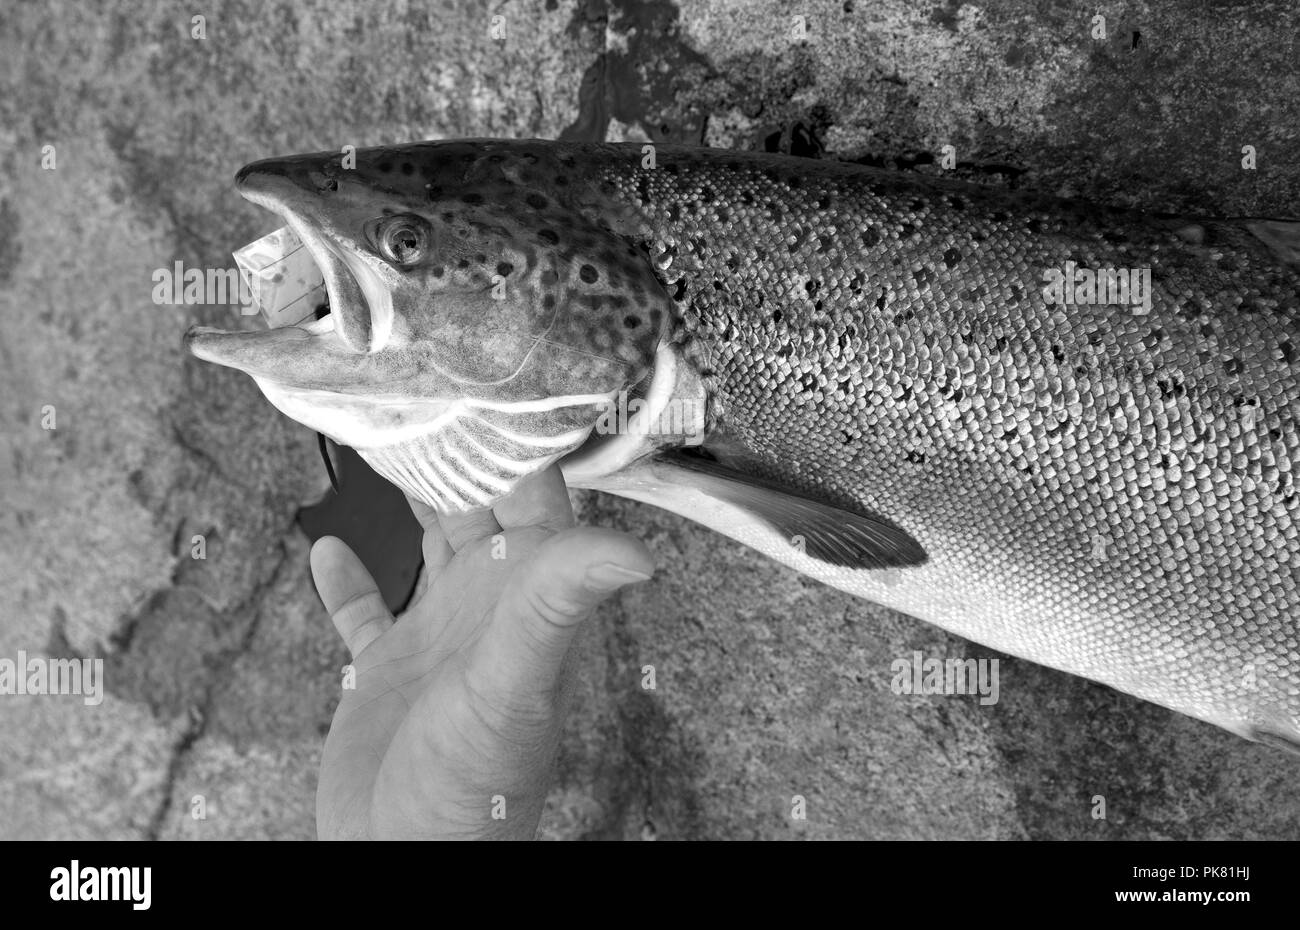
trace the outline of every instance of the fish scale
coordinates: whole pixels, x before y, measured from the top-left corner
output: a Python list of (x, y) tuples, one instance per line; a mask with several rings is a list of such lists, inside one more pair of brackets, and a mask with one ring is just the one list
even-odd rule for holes
[[(1079, 674), (1282, 748), (1300, 749), (1300, 547), (1295, 473), (1300, 456), (1300, 223), (1156, 216), (825, 161), (679, 147), (468, 140), (358, 150), (352, 171), (333, 152), (256, 162), (239, 173), (246, 197), (285, 213), (324, 267), (336, 324), (290, 335), (191, 333), (196, 355), (250, 372), (280, 409), (360, 451), (409, 493), (441, 509), (493, 502), (508, 484), (559, 459), (569, 481), (655, 504), (714, 528), (808, 575), (1014, 655)], [(686, 455), (682, 436), (602, 436), (595, 417), (622, 390), (654, 404), (704, 401), (702, 450)], [(1049, 301), (1050, 275), (1071, 268), (1149, 271), (1147, 304)], [(418, 255), (404, 265), (376, 245), (393, 222)], [(511, 267), (503, 304), (484, 298), (492, 268)], [(393, 327), (373, 326), (377, 306), (392, 306)]]
[[(753, 454), (748, 467), (806, 492), (887, 515), (923, 543), (934, 582), (987, 593), (983, 607), (925, 618), (974, 640), (1092, 678), (1256, 736), (1295, 740), (1300, 697), (1297, 573), (1296, 415), (1300, 384), (1291, 348), (1300, 318), (1300, 279), (1265, 244), (1234, 223), (1161, 219), (1039, 199), (1026, 201), (867, 169), (661, 149), (657, 168), (628, 170), (615, 157), (595, 161), (603, 193), (635, 208), (644, 225), (623, 230), (678, 258), (659, 274), (670, 292), (677, 291), (690, 356), (707, 372), (716, 421)], [(1113, 306), (1048, 304), (1041, 273), (1069, 261), (1086, 268), (1151, 268), (1151, 312)]]

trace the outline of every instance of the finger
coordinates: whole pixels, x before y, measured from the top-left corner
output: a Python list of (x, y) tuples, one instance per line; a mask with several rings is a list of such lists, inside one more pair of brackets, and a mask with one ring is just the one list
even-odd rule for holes
[(437, 512), (429, 505), (412, 497), (405, 495), (413, 514), (424, 530), (422, 541), (422, 553), (428, 573), (435, 573), (445, 566), (455, 553), (448, 542), (441, 526)]
[(488, 538), (501, 532), (501, 527), (491, 509), (483, 508), (464, 512), (439, 514), (439, 522), (448, 544), (456, 552), (475, 542)]
[(318, 540), (312, 548), (310, 558), (312, 573), (319, 595), (337, 630), (354, 660), (372, 643), (393, 625), (393, 620), (373, 579), (354, 552), (344, 543), (335, 537), (326, 536)]
[(576, 522), (562, 474), (558, 466), (552, 465), (539, 474), (530, 476), (520, 483), (511, 493), (496, 504), (493, 509), (497, 520), (502, 528), (533, 526), (542, 526), (558, 531), (572, 527)]
[(440, 531), (440, 527), (437, 512), (428, 504), (405, 493), (403, 494), (414, 516), (425, 531)]
[(426, 564), (421, 566), (418, 572), (415, 586), (408, 600), (407, 610), (422, 599), (428, 587), (431, 571), (430, 567)]
[(623, 586), (650, 578), (655, 566), (646, 545), (626, 534), (608, 529), (585, 527), (561, 532), (543, 542), (532, 559), (509, 577), (490, 623), (475, 648), (492, 660), (472, 663), (475, 688), (504, 706), (516, 706), (519, 695), (551, 694), (560, 681), (563, 660), (581, 623), (601, 601)]

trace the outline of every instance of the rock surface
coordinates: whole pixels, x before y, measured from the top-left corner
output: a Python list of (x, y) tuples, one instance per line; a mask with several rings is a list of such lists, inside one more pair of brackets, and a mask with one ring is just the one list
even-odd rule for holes
[[(108, 697), (94, 708), (74, 699), (0, 697), (0, 838), (311, 838), (316, 767), (345, 658), (312, 588), (296, 514), (327, 490), (312, 434), (275, 413), (245, 377), (183, 358), (179, 337), (193, 321), (229, 324), (234, 308), (155, 305), (151, 273), (163, 267), (228, 267), (231, 249), (269, 231), (268, 217), (238, 199), (230, 179), (240, 164), (272, 154), (452, 136), (669, 139), (820, 154), (936, 173), (939, 150), (951, 144), (967, 178), (1166, 211), (1293, 216), (1300, 198), (1297, 10), (1286, 2), (1246, 2), (1205, 9), (1168, 0), (1132, 4), (998, 0), (977, 4), (850, 1), (808, 4), (801, 24), (780, 0), (656, 0), (447, 3), (434, 12), (331, 1), (222, 4), (193, 39), (191, 13), (166, 2), (113, 1), (91, 13), (72, 1), (16, 6), (0, 22), (0, 222), (0, 650), (104, 658)], [(917, 649), (933, 656), (994, 655), (932, 627), (818, 586), (680, 519), (612, 498), (581, 496), (582, 517), (645, 537), (660, 561), (658, 576), (612, 605), (587, 631), (581, 693), (541, 832), (547, 838), (1294, 838), (1300, 825), (1300, 768), (1292, 758), (1094, 684), (1002, 656), (1001, 702), (989, 709), (963, 698), (894, 696), (888, 663)], [(492, 13), (505, 15), (506, 41), (488, 38)], [(792, 796), (807, 799), (807, 820), (790, 819)], [(642, 666), (655, 665), (657, 690), (641, 689)], [(1258, 169), (1242, 170), (1244, 145), (1257, 151)], [(1107, 819), (1092, 818), (1094, 795), (1107, 798)], [(1107, 38), (1092, 38), (1095, 14), (1106, 16)], [(190, 557), (200, 535), (207, 558)]]

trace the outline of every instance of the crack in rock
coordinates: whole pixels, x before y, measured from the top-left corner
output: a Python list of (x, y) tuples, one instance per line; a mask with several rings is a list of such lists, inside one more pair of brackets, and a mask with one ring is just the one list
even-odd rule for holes
[(177, 782), (194, 746), (203, 736), (214, 709), (214, 701), (220, 685), (231, 677), (235, 663), (250, 650), (264, 615), (264, 596), (279, 583), (290, 560), (288, 548), (282, 540), (277, 544), (278, 557), (274, 568), (265, 580), (259, 583), (228, 613), (237, 614), (254, 607), (253, 615), (236, 646), (218, 653), (209, 665), (213, 672), (205, 680), (202, 699), (188, 708), (188, 723), (173, 744), (167, 763), (167, 769), (160, 801), (151, 818), (145, 835), (148, 840), (158, 840), (172, 810)]

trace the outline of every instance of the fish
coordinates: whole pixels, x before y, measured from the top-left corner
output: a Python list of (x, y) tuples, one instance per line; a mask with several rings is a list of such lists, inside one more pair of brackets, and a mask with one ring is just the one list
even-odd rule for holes
[(903, 612), (990, 648), (1084, 677), (1277, 748), (1300, 752), (1300, 331), (1300, 223), (1278, 219), (1157, 215), (837, 161), (680, 146), (470, 138), (263, 159), (238, 171), (238, 192), (284, 219), (311, 252), (325, 276), (329, 314), (290, 328), (230, 332), (195, 326), (185, 338), (193, 356), (249, 373), (275, 408), (357, 452), (404, 492), (444, 513), (491, 506), (528, 476), (558, 462), (567, 482), (658, 506), (717, 531), (832, 587)]

